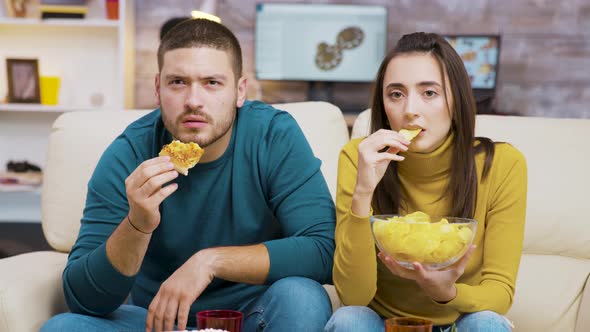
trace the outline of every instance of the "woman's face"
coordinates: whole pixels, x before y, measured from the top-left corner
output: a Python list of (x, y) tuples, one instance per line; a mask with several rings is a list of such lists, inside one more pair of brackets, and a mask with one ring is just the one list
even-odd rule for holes
[(451, 111), (452, 99), (448, 79), (445, 78), (446, 94), (451, 100), (447, 101), (443, 89), (443, 77), (435, 56), (427, 53), (413, 53), (396, 56), (390, 61), (386, 69), (383, 85), (383, 92), (384, 108), (392, 130), (411, 129), (422, 128), (421, 133), (413, 139), (409, 150), (415, 152), (426, 153), (434, 151), (444, 142), (448, 135), (451, 127)]

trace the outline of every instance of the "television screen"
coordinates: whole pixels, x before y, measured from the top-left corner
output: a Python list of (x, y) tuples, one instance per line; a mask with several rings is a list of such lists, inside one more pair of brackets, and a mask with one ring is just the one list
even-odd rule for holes
[(461, 57), (465, 66), (467, 72), (471, 80), (472, 89), (485, 89), (492, 90), (496, 87), (498, 64), (499, 66), (500, 38), (498, 35), (481, 36), (459, 35), (445, 37)]
[(385, 7), (379, 6), (312, 4), (273, 4), (257, 4), (255, 43), (255, 63), (257, 79), (266, 80), (330, 81), (361, 82), (373, 81), (379, 66), (385, 54), (386, 45), (387, 15)]

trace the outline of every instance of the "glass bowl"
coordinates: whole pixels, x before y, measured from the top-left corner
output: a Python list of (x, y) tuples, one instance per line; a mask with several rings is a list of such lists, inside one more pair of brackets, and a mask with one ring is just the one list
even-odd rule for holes
[(373, 236), (379, 249), (405, 268), (413, 269), (413, 263), (418, 262), (426, 269), (433, 270), (442, 269), (451, 265), (460, 259), (471, 245), (477, 228), (477, 221), (473, 219), (450, 217), (431, 217), (424, 213), (418, 212), (406, 216), (392, 215), (379, 215), (371, 216), (371, 227)]

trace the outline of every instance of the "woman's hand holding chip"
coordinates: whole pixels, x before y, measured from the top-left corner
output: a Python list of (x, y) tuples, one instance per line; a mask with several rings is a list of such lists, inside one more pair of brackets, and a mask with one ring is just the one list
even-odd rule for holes
[(403, 156), (398, 155), (399, 152), (407, 151), (410, 142), (400, 134), (391, 130), (382, 129), (369, 136), (360, 143), (358, 149), (359, 154), (357, 178), (353, 199), (352, 212), (358, 215), (368, 215), (370, 210), (370, 200), (374, 190), (383, 177), (391, 161), (400, 161), (405, 160)]

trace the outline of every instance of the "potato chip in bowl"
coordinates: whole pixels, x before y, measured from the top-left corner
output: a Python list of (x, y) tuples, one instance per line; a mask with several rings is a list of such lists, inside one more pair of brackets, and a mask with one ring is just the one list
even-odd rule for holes
[(393, 215), (379, 215), (371, 216), (371, 227), (374, 239), (379, 249), (392, 258), (398, 263), (406, 268), (413, 269), (413, 262), (419, 262), (427, 269), (441, 269), (451, 265), (460, 259), (471, 245), (477, 228), (477, 221), (469, 218), (443, 217), (432, 217), (422, 212), (416, 212), (405, 216)]

